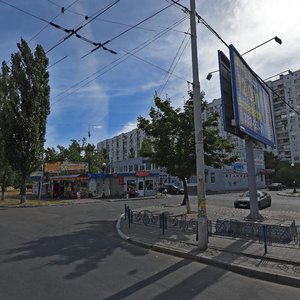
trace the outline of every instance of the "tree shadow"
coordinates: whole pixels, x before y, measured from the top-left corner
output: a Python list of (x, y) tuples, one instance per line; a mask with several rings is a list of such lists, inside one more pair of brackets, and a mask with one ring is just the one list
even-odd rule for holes
[(67, 265), (74, 264), (74, 270), (64, 277), (66, 279), (75, 279), (97, 268), (100, 262), (107, 257), (112, 255), (115, 250), (119, 248), (126, 251), (135, 256), (142, 256), (148, 253), (145, 249), (134, 246), (119, 238), (115, 231), (115, 221), (94, 221), (92, 222), (75, 224), (75, 226), (85, 227), (68, 234), (53, 236), (42, 237), (38, 239), (24, 243), (19, 247), (7, 250), (4, 255), (13, 256), (3, 261), (7, 263), (38, 258), (48, 258), (49, 262), (45, 264), (46, 266), (61, 265)]
[[(192, 299), (200, 294), (209, 287), (217, 283), (228, 271), (228, 270), (207, 265), (199, 271), (185, 278), (181, 282), (167, 290), (150, 299), (162, 300), (169, 299)], [(122, 299), (127, 297), (144, 288), (161, 280), (165, 277), (172, 274), (174, 272), (181, 272), (181, 274), (185, 274), (184, 270), (180, 270), (194, 261), (185, 259), (184, 259), (153, 275), (129, 287), (124, 289), (117, 293), (104, 299), (107, 300), (113, 300)], [(227, 263), (231, 263), (234, 260), (228, 252), (223, 252), (214, 258), (220, 260), (224, 259)], [(240, 246), (241, 252), (252, 244), (248, 242), (242, 243), (238, 240), (236, 245)], [(198, 250), (194, 250), (190, 252), (195, 255), (201, 252)], [(235, 245), (232, 245), (225, 250), (229, 251)]]

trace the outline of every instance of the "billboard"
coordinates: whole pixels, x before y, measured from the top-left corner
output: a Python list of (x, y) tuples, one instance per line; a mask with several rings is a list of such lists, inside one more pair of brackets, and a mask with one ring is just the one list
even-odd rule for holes
[(230, 65), (232, 90), (233, 108), (235, 121), (235, 125), (239, 131), (269, 146), (274, 147), (275, 142), (275, 138), (273, 126), (270, 94), (264, 85), (257, 77), (234, 47), (233, 45), (229, 45), (230, 57)]
[(233, 104), (232, 89), (231, 78), (230, 61), (223, 52), (219, 50), (218, 53), (219, 66), (219, 70), (221, 89), (222, 108), (223, 112), (223, 118), (224, 130), (239, 137), (243, 138), (243, 134), (235, 125), (234, 105)]

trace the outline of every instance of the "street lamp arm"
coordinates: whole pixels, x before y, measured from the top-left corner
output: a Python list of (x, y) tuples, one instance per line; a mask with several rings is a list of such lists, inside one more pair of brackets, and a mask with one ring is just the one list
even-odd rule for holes
[[(274, 40), (279, 44), (281, 45), (282, 44), (282, 40), (278, 37), (276, 36), (266, 41), (247, 51), (240, 55), (242, 55), (243, 56), (248, 53), (254, 50), (271, 41)], [(207, 76), (206, 77), (207, 80), (210, 80), (212, 78), (212, 74), (220, 71), (218, 70), (210, 72), (209, 72)]]
[(240, 55), (242, 55), (242, 56), (256, 49), (269, 42), (273, 40), (274, 39), (277, 43), (281, 45), (282, 44), (282, 40), (276, 36), (266, 41), (265, 42), (260, 44), (253, 48), (247, 51)]

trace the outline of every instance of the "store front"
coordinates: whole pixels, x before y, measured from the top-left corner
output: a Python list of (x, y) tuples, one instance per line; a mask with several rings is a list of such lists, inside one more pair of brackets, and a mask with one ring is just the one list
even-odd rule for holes
[(86, 198), (89, 196), (89, 192), (88, 187), (89, 177), (85, 175), (75, 174), (69, 175), (59, 175), (50, 177), (49, 180), (50, 183), (48, 191), (52, 198)]

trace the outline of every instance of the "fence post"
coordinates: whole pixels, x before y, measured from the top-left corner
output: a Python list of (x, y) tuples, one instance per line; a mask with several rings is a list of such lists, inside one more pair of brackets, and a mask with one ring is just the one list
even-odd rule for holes
[(131, 224), (130, 218), (131, 212), (130, 214), (130, 209), (128, 206), (127, 210), (128, 216), (128, 226), (130, 229), (130, 222)]
[(267, 229), (266, 225), (263, 225), (263, 232), (264, 246), (264, 254), (268, 253), (267, 252)]
[(133, 212), (134, 211), (130, 210), (130, 222), (133, 223)]
[(165, 230), (165, 216), (163, 212), (161, 216), (162, 216), (162, 233), (164, 236)]

